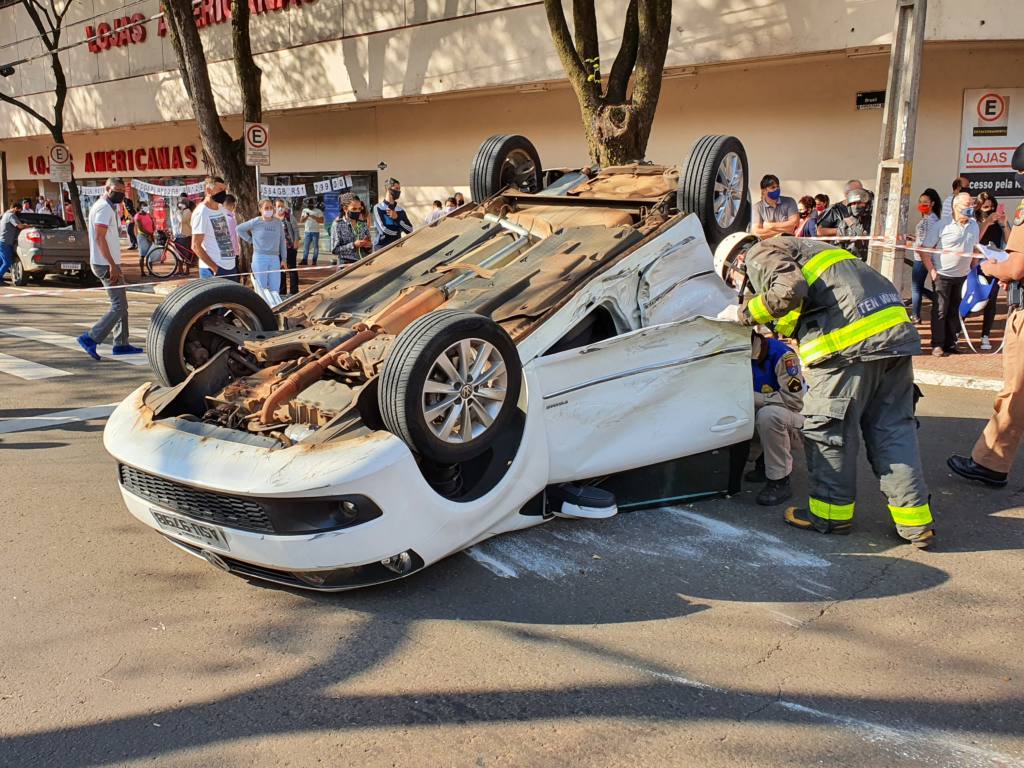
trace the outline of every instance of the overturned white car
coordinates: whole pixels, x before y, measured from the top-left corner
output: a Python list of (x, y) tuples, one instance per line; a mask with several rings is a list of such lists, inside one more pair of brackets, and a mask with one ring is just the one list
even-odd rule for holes
[(472, 171), (472, 195), (478, 202), (333, 275), (271, 310), (254, 292), (225, 280), (196, 281), (170, 295), (153, 316), (147, 348), (161, 384), (142, 385), (117, 408), (104, 431), (105, 448), (118, 460), (120, 488), (131, 514), (181, 548), (237, 575), (317, 590), (341, 590), (407, 576), (459, 550), (498, 534), (547, 522), (556, 514), (595, 516), (735, 490), (753, 428), (749, 330), (709, 319), (734, 297), (712, 270), (711, 245), (749, 222), (746, 155), (735, 137), (710, 136), (699, 139), (682, 169), (642, 164), (591, 171), (542, 171), (535, 148), (521, 136), (495, 136), (482, 144)]

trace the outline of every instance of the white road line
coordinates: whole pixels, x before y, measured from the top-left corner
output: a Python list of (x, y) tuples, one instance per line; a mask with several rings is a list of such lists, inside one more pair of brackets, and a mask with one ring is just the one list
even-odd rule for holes
[[(84, 356), (86, 354), (79, 345), (75, 337), (63, 335), (27, 326), (13, 326), (4, 328), (0, 327), (0, 333), (63, 348)], [(142, 366), (148, 365), (148, 360), (145, 354), (138, 354), (122, 356), (113, 356), (111, 346), (106, 343), (97, 349), (102, 357), (115, 361), (131, 365)]]
[(0, 353), (0, 372), (8, 374), (24, 380), (33, 381), (73, 375), (69, 372), (54, 368), (6, 354)]
[(97, 419), (106, 419), (119, 404), (114, 403), (105, 405), (94, 406), (27, 417), (0, 419), (0, 434), (7, 434)]

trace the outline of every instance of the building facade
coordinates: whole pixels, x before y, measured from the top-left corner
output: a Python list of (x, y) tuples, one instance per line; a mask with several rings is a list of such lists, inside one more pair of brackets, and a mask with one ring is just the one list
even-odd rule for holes
[[(422, 217), (431, 200), (468, 187), (469, 166), (480, 142), (493, 133), (521, 133), (533, 139), (546, 166), (582, 165), (588, 158), (577, 105), (551, 44), (542, 2), (513, 0), (400, 0), (389, 5), (369, 0), (250, 0), (254, 49), (263, 72), (264, 119), (270, 126), (271, 164), (260, 169), (262, 182), (314, 193), (339, 178), (372, 201), (384, 175), (401, 178), (409, 211)], [(875, 179), (881, 116), (877, 93), (885, 87), (895, 0), (675, 0), (665, 80), (647, 157), (662, 163), (682, 162), (695, 138), (707, 133), (734, 133), (747, 147), (753, 184), (766, 171), (780, 175), (786, 194), (838, 193), (848, 178)], [(204, 174), (203, 153), (168, 38), (163, 33), (157, 0), (71, 0), (64, 44), (82, 42), (62, 54), (71, 87), (64, 115), (77, 178), (87, 187), (114, 173), (155, 186), (189, 183)], [(1024, 141), (1024, 14), (1004, 0), (977, 0), (968, 8), (951, 0), (930, 0), (922, 75), (913, 184), (916, 191), (932, 185), (944, 196), (957, 172), (964, 169), (996, 184), (1008, 171), (1006, 150)], [(48, 134), (30, 115), (0, 103), (0, 141), (8, 195), (59, 195), (48, 179)], [(202, 0), (196, 11), (221, 115), (233, 136), (241, 132), (239, 95), (230, 62), (229, 0)], [(45, 114), (52, 109), (52, 75), (46, 58), (19, 65), (0, 87)], [(0, 9), (0, 64), (37, 55), (42, 46), (19, 4)], [(598, 0), (602, 60), (606, 70), (618, 48), (624, 1)]]

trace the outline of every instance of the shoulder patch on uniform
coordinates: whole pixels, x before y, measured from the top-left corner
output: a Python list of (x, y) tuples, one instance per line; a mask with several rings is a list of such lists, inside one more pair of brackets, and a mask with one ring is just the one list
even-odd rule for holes
[(1016, 213), (1014, 223), (1015, 226), (1019, 226), (1024, 225), (1024, 199), (1019, 204)]
[(784, 355), (782, 359), (785, 365), (785, 369), (788, 375), (794, 377), (798, 375), (800, 371), (799, 366), (799, 360), (796, 354), (792, 352), (789, 352)]
[(787, 385), (787, 389), (791, 392), (795, 393), (799, 392), (803, 389), (803, 385), (801, 381), (796, 378), (792, 378)]

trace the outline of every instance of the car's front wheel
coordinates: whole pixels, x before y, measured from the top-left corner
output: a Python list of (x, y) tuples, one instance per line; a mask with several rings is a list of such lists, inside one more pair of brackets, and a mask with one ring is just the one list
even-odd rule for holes
[(489, 318), (461, 310), (438, 310), (421, 317), (400, 333), (386, 358), (381, 376), (378, 396), (382, 418), (387, 428), (423, 457), (439, 464), (454, 464), (479, 456), (502, 434), (517, 407), (521, 384), (521, 364), (515, 344), (502, 327)]
[(748, 165), (745, 150), (741, 142), (733, 136), (709, 135), (701, 138), (695, 143), (683, 168), (677, 193), (677, 207), (682, 214), (695, 213), (699, 218), (709, 245), (712, 249), (728, 235), (737, 232), (746, 231), (750, 223), (751, 211), (748, 190)]
[(231, 342), (222, 336), (204, 329), (204, 320), (214, 318), (247, 331), (257, 332), (275, 330), (276, 319), (271, 308), (253, 291), (228, 279), (209, 278), (194, 281), (172, 292), (157, 309), (152, 316), (147, 336), (146, 349), (152, 367), (159, 381), (166, 386), (175, 386)]
[(488, 138), (481, 145), (471, 167), (470, 189), (472, 201), (480, 203), (510, 186), (527, 193), (538, 193), (542, 187), (542, 167), (538, 152), (532, 143), (526, 137), (519, 135), (496, 135)]

